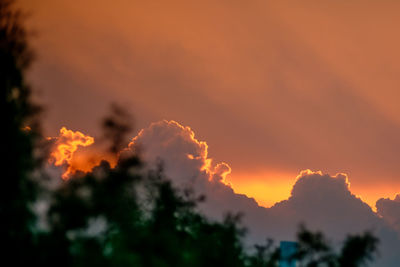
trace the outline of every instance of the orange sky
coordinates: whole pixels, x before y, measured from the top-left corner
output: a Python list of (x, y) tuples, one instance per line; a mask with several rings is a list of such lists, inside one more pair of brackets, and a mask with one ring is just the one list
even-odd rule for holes
[(136, 129), (147, 126), (150, 122), (162, 119), (173, 119), (194, 129), (199, 139), (208, 142), (210, 156), (220, 161), (228, 162), (232, 168), (231, 181), (237, 191), (252, 195), (267, 205), (287, 197), (296, 175), (303, 169), (321, 170), (332, 175), (338, 172), (348, 172), (352, 191), (372, 203), (380, 197), (391, 197), (400, 190), (400, 166), (398, 162), (400, 147), (400, 93), (399, 66), (400, 58), (399, 15), (400, 2), (394, 1), (225, 1), (130, 1), (126, 0), (106, 1), (78, 1), (22, 0), (20, 4), (33, 13), (28, 22), (39, 34), (33, 41), (39, 57), (30, 74), (37, 98), (47, 107), (44, 126), (47, 136), (56, 136), (62, 126), (79, 130), (91, 136), (99, 136), (99, 121), (112, 101), (122, 103), (136, 116)]

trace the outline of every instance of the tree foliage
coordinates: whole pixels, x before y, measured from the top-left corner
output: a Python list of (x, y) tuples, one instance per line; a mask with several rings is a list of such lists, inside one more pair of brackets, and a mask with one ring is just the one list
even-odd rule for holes
[(366, 266), (368, 263), (373, 261), (375, 253), (377, 249), (378, 239), (369, 232), (357, 235), (349, 235), (344, 241), (341, 249), (337, 252), (332, 247), (321, 232), (312, 232), (308, 230), (302, 225), (298, 234), (298, 250), (294, 257), (299, 263), (299, 266), (314, 267), (322, 266), (331, 267), (349, 267)]
[[(35, 197), (36, 192), (35, 185), (28, 177), (29, 173), (35, 168), (36, 164), (33, 154), (37, 125), (34, 118), (38, 111), (37, 107), (30, 102), (30, 89), (23, 77), (33, 58), (33, 54), (27, 41), (29, 35), (23, 24), (24, 14), (13, 6), (13, 0), (0, 0), (0, 81), (2, 116), (2, 144), (4, 158), (1, 162), (0, 209), (1, 226), (0, 233), (6, 248), (3, 252), (6, 258), (10, 258), (18, 261), (22, 254), (26, 258), (30, 258), (33, 244), (30, 228), (34, 217), (28, 205)], [(25, 128), (29, 121), (31, 128)]]

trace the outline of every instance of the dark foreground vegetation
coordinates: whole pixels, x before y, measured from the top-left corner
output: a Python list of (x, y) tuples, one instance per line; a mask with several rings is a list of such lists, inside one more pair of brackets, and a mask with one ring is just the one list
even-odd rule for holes
[[(0, 266), (279, 266), (279, 250), (270, 242), (250, 248), (245, 247), (242, 241), (245, 231), (240, 227), (239, 216), (228, 215), (223, 222), (211, 222), (196, 211), (196, 203), (200, 200), (191, 192), (177, 192), (163, 175), (161, 167), (159, 171), (145, 171), (137, 155), (122, 157), (114, 169), (106, 161), (87, 174), (81, 173), (64, 182), (58, 177), (51, 177), (43, 171), (43, 163), (46, 158), (46, 142), (40, 133), (38, 114), (40, 109), (30, 102), (30, 89), (24, 78), (33, 56), (27, 41), (29, 35), (23, 25), (24, 16), (14, 5), (13, 0), (0, 0), (0, 69), (1, 105), (3, 109), (2, 129), (3, 135), (2, 142), (5, 149), (1, 165), (0, 206), (0, 233), (2, 244)], [(377, 239), (369, 233), (348, 237), (339, 251), (332, 249), (321, 233), (313, 233), (301, 227), (298, 236), (298, 249), (294, 257), (301, 266), (362, 266), (372, 260), (377, 247)], [(111, 117), (104, 121), (105, 132), (112, 144), (111, 150), (116, 151), (129, 127), (117, 118)]]

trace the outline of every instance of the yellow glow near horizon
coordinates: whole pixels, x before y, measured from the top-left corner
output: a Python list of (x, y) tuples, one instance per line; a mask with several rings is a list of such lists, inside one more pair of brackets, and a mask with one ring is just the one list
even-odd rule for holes
[(371, 186), (359, 186), (353, 185), (355, 186), (351, 186), (350, 191), (358, 197), (360, 198), (366, 203), (375, 211), (376, 211), (376, 202), (381, 198), (388, 198), (392, 199), (399, 193), (398, 188), (399, 187), (393, 186), (385, 186), (381, 185), (381, 186), (377, 185)]
[(298, 173), (262, 172), (252, 174), (244, 173), (235, 173), (234, 170), (228, 179), (236, 193), (244, 194), (255, 199), (260, 206), (269, 207), (273, 206), (275, 203), (289, 198), (293, 186), (296, 180)]
[[(235, 173), (234, 170), (228, 179), (236, 193), (244, 194), (255, 199), (260, 206), (267, 207), (271, 207), (276, 203), (289, 198), (290, 197), (292, 188), (298, 177), (298, 173), (286, 173), (277, 171), (273, 172), (269, 171), (258, 172), (253, 174), (251, 173)], [(398, 194), (396, 187), (384, 186), (369, 186), (357, 184), (351, 184), (351, 177), (349, 177), (350, 185), (349, 190), (354, 195), (370, 206), (372, 210), (376, 212), (376, 201), (382, 198), (392, 198)]]

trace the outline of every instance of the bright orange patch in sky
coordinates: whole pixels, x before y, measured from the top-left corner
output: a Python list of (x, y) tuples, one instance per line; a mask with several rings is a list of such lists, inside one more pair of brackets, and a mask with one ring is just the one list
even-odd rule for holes
[(389, 198), (393, 199), (398, 193), (398, 187), (394, 186), (386, 185), (378, 186), (380, 185), (367, 186), (363, 185), (355, 186), (357, 185), (352, 185), (350, 189), (351, 192), (356, 195), (369, 205), (375, 212), (376, 210), (376, 201), (380, 199), (381, 198)]
[(275, 203), (289, 198), (293, 186), (296, 180), (297, 173), (285, 173), (276, 171), (276, 172), (267, 171), (252, 173), (237, 173), (233, 170), (229, 178), (229, 181), (236, 192), (241, 193), (254, 198), (260, 206), (269, 207), (273, 206)]
[(69, 163), (72, 158), (73, 154), (78, 148), (78, 146), (86, 146), (90, 145), (94, 143), (94, 138), (86, 135), (78, 131), (74, 132), (71, 130), (66, 129), (66, 127), (62, 127), (60, 130), (60, 135), (57, 139), (56, 144), (56, 149), (50, 154), (55, 160), (54, 164), (57, 166), (61, 165), (65, 163)]
[(84, 134), (78, 131), (75, 132), (66, 128), (65, 126), (60, 129), (59, 137), (56, 137), (55, 145), (55, 149), (51, 152), (50, 157), (51, 155), (50, 161), (56, 166), (60, 166), (65, 164), (69, 166), (62, 176), (63, 179), (65, 179), (76, 170), (71, 164), (74, 154), (80, 145), (84, 147), (94, 144), (94, 138), (90, 136)]
[(62, 176), (63, 179), (67, 179), (69, 176), (77, 171), (87, 172), (104, 160), (108, 161), (113, 167), (116, 161), (116, 157), (117, 156), (99, 152), (97, 148), (93, 147), (94, 142), (94, 138), (79, 131), (68, 130), (66, 127), (62, 127), (59, 132), (59, 136), (54, 138), (49, 138), (50, 140), (54, 140), (54, 148), (50, 154), (49, 162), (57, 166), (66, 166), (66, 169)]

